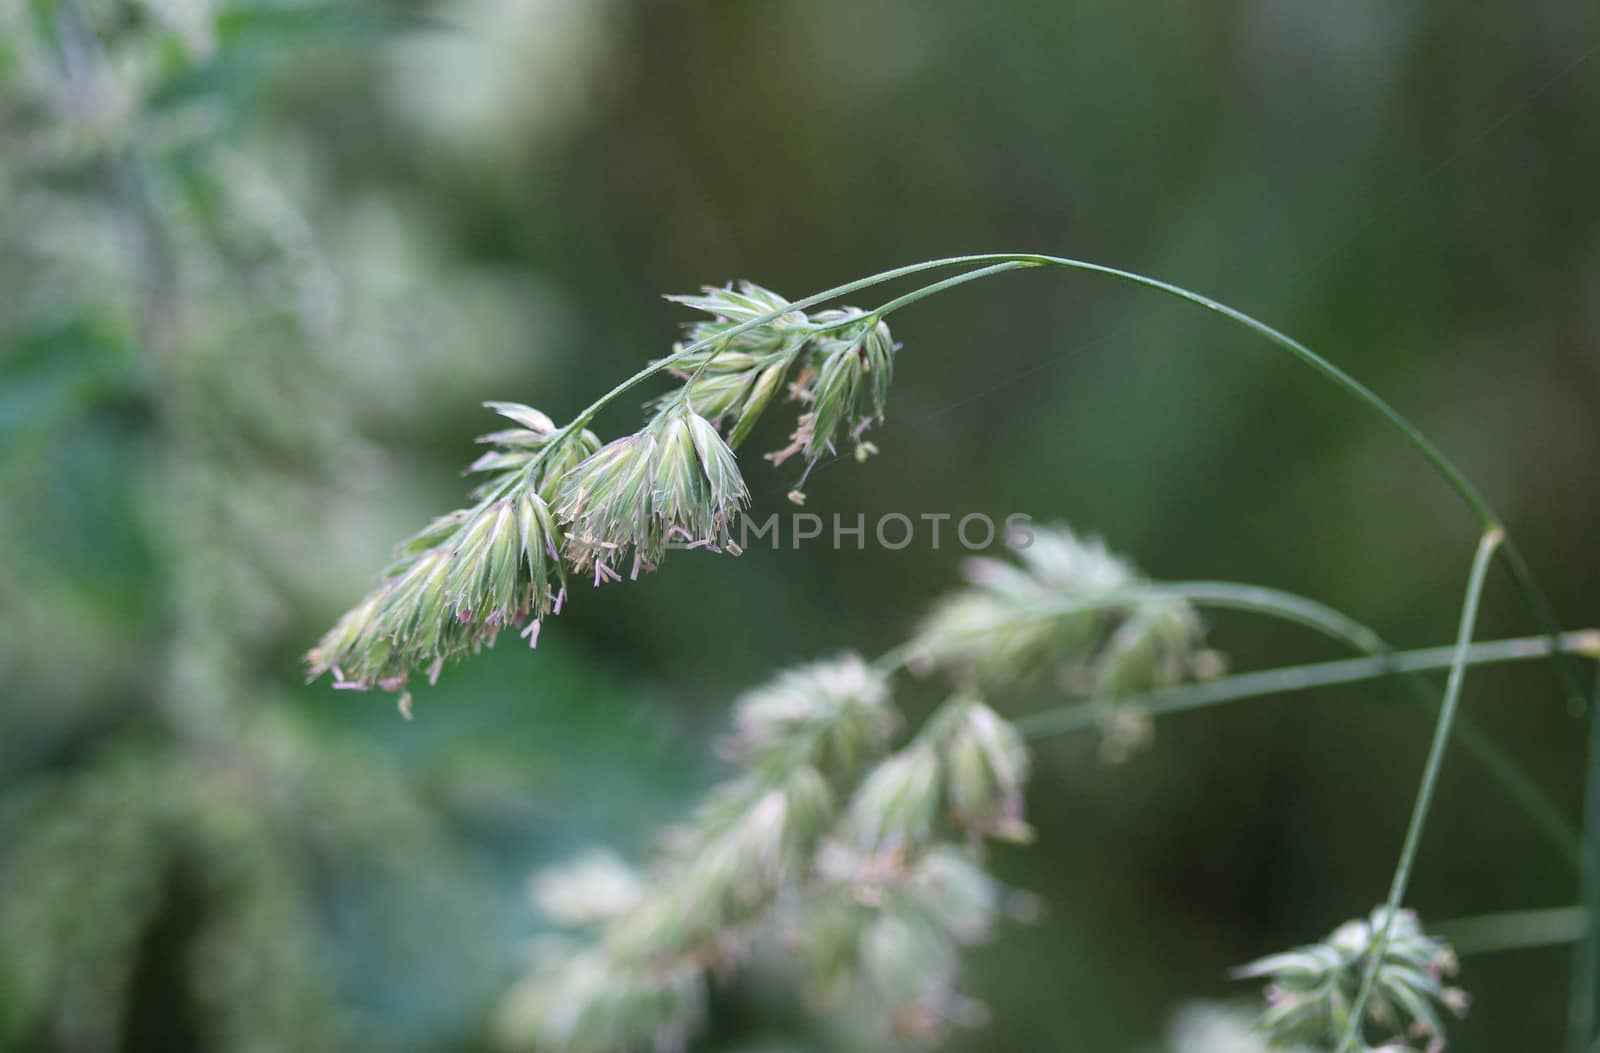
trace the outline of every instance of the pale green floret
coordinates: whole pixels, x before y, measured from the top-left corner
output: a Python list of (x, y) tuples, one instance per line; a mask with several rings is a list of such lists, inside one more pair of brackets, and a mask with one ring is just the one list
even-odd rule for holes
[(552, 948), (533, 973), (511, 992), (502, 1008), (497, 1029), (507, 1044), (522, 1044), (532, 1040), (537, 1048), (568, 1053), (619, 1053), (631, 1050), (680, 1048), (705, 1015), (706, 987), (703, 971), (692, 967), (648, 965), (622, 967), (598, 949), (570, 953), (564, 948)]
[[(777, 294), (747, 281), (742, 281), (735, 287), (705, 287), (700, 295), (668, 295), (666, 299), (713, 315), (711, 320), (690, 323), (686, 328), (689, 342), (695, 343), (720, 337), (740, 324), (789, 307), (789, 302)], [(797, 347), (810, 337), (810, 321), (802, 310), (787, 310), (768, 323), (725, 338), (725, 352), (743, 352), (753, 355), (765, 355)], [(691, 359), (687, 366), (699, 364)]]
[(741, 283), (738, 288), (706, 288), (701, 296), (672, 296), (667, 299), (713, 314), (713, 320), (694, 322), (686, 328), (689, 344), (714, 341), (708, 348), (685, 354), (681, 344), (675, 350), (672, 372), (687, 381), (684, 388), (662, 397), (655, 404), (658, 409), (682, 403), (716, 424), (728, 422), (728, 443), (734, 448), (741, 444), (783, 384), (783, 380), (815, 333), (804, 312), (790, 310), (767, 323), (726, 337), (722, 336), (738, 325), (788, 305), (780, 296), (750, 283)]
[(781, 890), (805, 876), (818, 840), (834, 817), (834, 792), (816, 769), (800, 767), (778, 780), (749, 778), (727, 785), (713, 795), (690, 826), (669, 837), (668, 857), (675, 861), (670, 877), (659, 883), (639, 908), (621, 917), (610, 935), (609, 948), (621, 957), (687, 956), (710, 962), (724, 959), (745, 939), (744, 928), (769, 910)]
[(1001, 911), (1006, 890), (983, 870), (971, 852), (951, 845), (938, 845), (926, 852), (906, 876), (904, 887), (907, 898), (930, 917), (957, 942), (964, 945), (980, 942), (991, 935)]
[(959, 699), (952, 701), (954, 711), (940, 740), (946, 770), (946, 795), (951, 818), (974, 833), (1015, 841), (1031, 841), (1032, 832), (1024, 821), (1024, 790), (1030, 770), (1030, 754), (1018, 730), (990, 707), (976, 700)]
[(770, 291), (744, 282), (737, 288), (707, 288), (702, 295), (668, 298), (714, 315), (713, 320), (692, 323), (687, 330), (691, 343), (713, 341), (708, 347), (685, 354), (681, 344), (672, 363), (673, 372), (686, 380), (685, 387), (656, 401), (657, 409), (683, 404), (726, 428), (730, 445), (739, 446), (792, 374), (788, 396), (806, 407), (799, 415), (789, 446), (766, 455), (777, 465), (795, 454), (804, 454), (807, 475), (815, 464), (848, 440), (860, 460), (876, 450), (861, 438), (867, 428), (883, 420), (892, 374), (896, 346), (886, 323), (857, 308), (846, 307), (807, 313), (790, 309), (770, 321), (739, 333), (732, 330), (765, 314), (788, 307), (788, 302)]
[(869, 318), (854, 309), (818, 313), (815, 323), (832, 328), (829, 335), (817, 341), (815, 356), (816, 380), (809, 393), (813, 417), (804, 436), (796, 433), (809, 463), (835, 451), (837, 444), (847, 439), (858, 444), (862, 433), (870, 426), (883, 420), (893, 368), (894, 344), (886, 323)]
[(601, 849), (588, 852), (566, 863), (541, 869), (529, 884), (530, 899), (544, 919), (555, 924), (571, 927), (588, 925), (612, 919), (638, 903), (644, 891), (641, 876), (609, 850)]
[(847, 839), (860, 850), (871, 855), (895, 856), (926, 844), (932, 838), (941, 800), (941, 765), (938, 753), (931, 742), (915, 742), (884, 760), (870, 772), (852, 799), (846, 824)]
[(1176, 685), (1192, 677), (1195, 658), (1202, 652), (1205, 625), (1193, 606), (1181, 600), (1160, 599), (1139, 603), (1112, 634), (1092, 665), (1093, 693), (1097, 699), (1112, 700)]
[(832, 999), (860, 981), (882, 1005), (890, 1028), (900, 1037), (931, 1043), (953, 1025), (980, 1022), (983, 1008), (957, 991), (960, 965), (958, 950), (988, 940), (1006, 905), (1007, 891), (984, 872), (972, 851), (948, 844), (933, 844), (898, 867), (872, 868), (846, 844), (832, 841), (819, 857), (818, 882), (799, 902), (797, 910), (785, 920), (789, 941), (801, 954), (816, 997)]
[[(744, 441), (774, 397), (782, 388), (789, 364), (788, 360), (781, 360), (759, 371), (749, 382), (737, 404), (738, 412), (728, 433), (729, 445), (736, 448)], [(735, 407), (729, 406), (730, 413)]]
[(864, 977), (879, 997), (891, 1007), (894, 1029), (905, 1037), (931, 1039), (944, 1029), (939, 1007), (950, 1000), (959, 963), (955, 946), (936, 926), (913, 912), (883, 910), (866, 928), (861, 943), (861, 966)]
[(1051, 610), (1063, 601), (1085, 598), (1136, 584), (1142, 579), (1128, 563), (1109, 552), (1098, 538), (1081, 539), (1065, 526), (1036, 529), (1031, 545), (1014, 553), (1015, 562), (987, 557), (970, 559), (962, 567), (968, 586), (946, 596), (920, 627), (913, 644), (918, 664), (999, 685), (1025, 679), (1043, 668), (1093, 650), (1115, 612), (1100, 609), (1057, 613)]
[(593, 571), (595, 584), (621, 578), (618, 568), (631, 559), (630, 576), (656, 568), (670, 544), (737, 553), (729, 529), (749, 497), (735, 459), (725, 441), (705, 419), (682, 408), (664, 410), (640, 431), (609, 443), (576, 466), (561, 484), (555, 512), (566, 527), (566, 558), (580, 571)]
[(856, 655), (848, 654), (782, 672), (771, 684), (747, 693), (735, 703), (735, 733), (726, 744), (727, 755), (748, 766), (806, 763), (839, 777), (854, 773), (870, 757), (879, 755), (898, 718), (889, 701), (887, 679)]

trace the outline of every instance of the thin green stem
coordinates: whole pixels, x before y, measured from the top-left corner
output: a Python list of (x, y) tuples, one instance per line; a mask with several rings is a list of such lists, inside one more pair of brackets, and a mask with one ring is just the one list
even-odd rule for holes
[[(1098, 274), (1176, 297), (1222, 315), (1292, 354), (1374, 410), (1424, 456), (1478, 516), (1486, 529), (1499, 525), (1498, 517), (1467, 477), (1427, 438), (1390, 404), (1345, 371), (1282, 332), (1241, 311), (1174, 284), (1118, 268), (1068, 258), (1037, 254), (991, 254), (964, 258), (964, 263), (1025, 262)], [(953, 283), (946, 281), (900, 298), (891, 305), (912, 303)], [(872, 313), (881, 317), (888, 315), (890, 304)], [(974, 279), (994, 272), (987, 267), (984, 274), (973, 272)]]
[[(1600, 909), (1600, 710), (1592, 706), (1590, 712), (1583, 813), (1583, 847), (1579, 883), (1579, 900), (1592, 920)], [(1582, 1053), (1596, 1037), (1596, 1004), (1597, 988), (1600, 984), (1600, 931), (1591, 921), (1585, 926), (1574, 955), (1568, 1016), (1567, 1049), (1573, 1053)], [(1597, 677), (1594, 691), (1595, 705), (1600, 707), (1600, 677)]]
[(1431, 930), (1448, 941), (1457, 954), (1466, 956), (1562, 945), (1578, 940), (1586, 927), (1587, 912), (1581, 907), (1566, 907), (1506, 912), (1448, 920), (1431, 925)]
[(1461, 614), (1456, 644), (1456, 658), (1450, 668), (1443, 701), (1406, 835), (1390, 886), (1383, 922), (1370, 949), (1360, 989), (1352, 1007), (1349, 1022), (1337, 1052), (1343, 1053), (1354, 1048), (1362, 1030), (1363, 1020), (1391, 934), (1394, 919), (1404, 898), (1439, 778), (1465, 678), (1466, 661), (1489, 563), (1503, 539), (1503, 531), (1492, 527), (1483, 535), (1473, 561)]
[[(1115, 706), (1133, 708), (1153, 716), (1165, 716), (1240, 700), (1401, 675), (1414, 700), (1436, 715), (1438, 706), (1419, 674), (1449, 666), (1456, 656), (1454, 647), (1435, 648), (1266, 670), (1115, 699)], [(1486, 733), (1460, 713), (1456, 723), (1457, 738), (1523, 810), (1552, 847), (1575, 869), (1581, 864), (1580, 834), (1549, 795)], [(1076, 703), (1035, 713), (1016, 722), (1029, 739), (1039, 739), (1098, 728), (1105, 717), (1105, 706), (1094, 703)], [(1466, 659), (1472, 665), (1546, 658), (1550, 653), (1550, 642), (1542, 636), (1487, 642), (1469, 648)], [(1559, 642), (1565, 653), (1600, 659), (1600, 629), (1563, 634)]]
[[(1127, 606), (1162, 598), (1182, 599), (1205, 606), (1262, 613), (1299, 624), (1342, 640), (1361, 640), (1360, 646), (1372, 652), (1385, 650), (1382, 641), (1369, 630), (1342, 613), (1308, 598), (1272, 588), (1221, 581), (1186, 581), (1141, 584), (1041, 602), (1023, 614), (1012, 616), (1015, 621), (1040, 620)], [(872, 664), (882, 673), (894, 672), (913, 660), (918, 652), (918, 641), (911, 640), (884, 653)], [(971, 630), (974, 636), (982, 635), (998, 627), (982, 625)]]
[(980, 268), (924, 286), (885, 303), (871, 313), (872, 317), (882, 319), (900, 309), (952, 288), (990, 276), (1014, 270), (1044, 266), (1042, 262), (1020, 259), (1013, 259)]
[[(1262, 670), (1114, 699), (1115, 706), (1132, 708), (1153, 716), (1164, 716), (1242, 700), (1448, 668), (1456, 658), (1456, 648), (1447, 646)], [(1034, 713), (1018, 721), (1017, 726), (1032, 740), (1092, 729), (1098, 726), (1105, 708), (1093, 703), (1075, 703)], [(1551, 655), (1550, 641), (1542, 635), (1484, 642), (1471, 645), (1464, 658), (1469, 666), (1540, 659)], [(1565, 653), (1588, 655), (1600, 654), (1600, 630), (1588, 630), (1562, 634), (1558, 644)]]

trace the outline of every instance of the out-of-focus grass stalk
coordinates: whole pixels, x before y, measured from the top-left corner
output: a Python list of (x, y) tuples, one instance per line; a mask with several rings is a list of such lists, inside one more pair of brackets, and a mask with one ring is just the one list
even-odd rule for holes
[[(1593, 1048), (1596, 1038), (1596, 1002), (1600, 980), (1600, 933), (1593, 921), (1600, 906), (1600, 710), (1591, 706), (1584, 797), (1583, 839), (1578, 898), (1586, 917), (1574, 955), (1568, 1018), (1567, 1047), (1570, 1053), (1582, 1053)], [(1594, 703), (1600, 707), (1600, 676), (1596, 676)]]
[(1579, 940), (1586, 927), (1587, 912), (1581, 906), (1504, 912), (1460, 918), (1437, 923), (1432, 927), (1438, 934), (1449, 941), (1458, 954), (1465, 956), (1558, 946)]
[[(1282, 667), (1224, 677), (1120, 698), (1117, 704), (1138, 708), (1154, 716), (1169, 715), (1258, 697), (1290, 693), (1448, 668), (1456, 656), (1454, 647), (1432, 647), (1364, 658), (1347, 659)], [(1098, 716), (1092, 704), (1076, 703), (1041, 711), (1020, 719), (1018, 724), (1032, 740), (1095, 728)], [(1467, 665), (1497, 664), (1545, 658), (1551, 653), (1550, 641), (1541, 635), (1473, 643), (1466, 655)], [(1564, 652), (1600, 659), (1600, 629), (1564, 633), (1557, 641)]]
[[(1455, 647), (1439, 647), (1401, 652), (1380, 651), (1370, 657), (1282, 667), (1159, 690), (1117, 700), (1119, 706), (1138, 708), (1151, 716), (1168, 715), (1253, 698), (1402, 675), (1415, 700), (1434, 710), (1437, 706), (1419, 673), (1449, 667), (1455, 658)], [(1528, 814), (1548, 842), (1575, 868), (1580, 865), (1580, 835), (1542, 788), (1482, 730), (1462, 713), (1456, 719), (1456, 733), (1461, 742)], [(1032, 714), (1018, 721), (1018, 727), (1032, 740), (1096, 728), (1102, 716), (1092, 704), (1077, 703)], [(1470, 665), (1525, 661), (1549, 656), (1552, 643), (1544, 636), (1482, 642), (1469, 647), (1465, 661)], [(1590, 629), (1562, 634), (1556, 642), (1568, 654), (1600, 660), (1600, 630)]]
[(1392, 931), (1393, 917), (1404, 898), (1438, 780), (1465, 678), (1466, 654), (1470, 644), (1489, 563), (1504, 538), (1501, 529), (1491, 528), (1482, 537), (1473, 562), (1460, 618), (1455, 657), (1450, 669), (1442, 705), (1400, 856), (1392, 880), (1387, 902), (1388, 915), (1367, 953), (1368, 961), (1360, 990), (1352, 1007), (1349, 1024), (1338, 1049), (1342, 1053), (1355, 1048), (1362, 1031), (1363, 1020)]

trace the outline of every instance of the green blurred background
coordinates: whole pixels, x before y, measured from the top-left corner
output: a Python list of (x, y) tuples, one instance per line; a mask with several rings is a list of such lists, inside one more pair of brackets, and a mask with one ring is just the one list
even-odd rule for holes
[[(1148, 272), (1242, 308), (1297, 336), (1384, 393), (1478, 479), (1521, 542), (1568, 628), (1600, 623), (1600, 59), (1600, 7), (1562, 2), (1125, 2), (467, 0), (435, 6), (17, 0), (0, 4), (0, 1012), (0, 1048), (26, 1050), (489, 1049), (495, 1008), (540, 923), (524, 892), (533, 869), (599, 845), (635, 858), (719, 771), (712, 747), (735, 694), (792, 658), (893, 645), (958, 571), (959, 549), (751, 551), (738, 560), (682, 555), (637, 584), (578, 593), (533, 653), (506, 645), (419, 691), (412, 723), (383, 698), (302, 686), (298, 655), (370, 585), (396, 540), (459, 501), (484, 398), (527, 401), (562, 419), (671, 343), (684, 314), (658, 295), (746, 277), (794, 297), (919, 258), (992, 250), (1050, 251)], [(1264, 343), (1206, 313), (1089, 276), (1024, 272), (954, 292), (896, 318), (902, 352), (879, 458), (820, 469), (807, 508), (824, 513), (1022, 512), (1102, 535), (1156, 576), (1268, 583), (1328, 601), (1408, 647), (1448, 641), (1475, 536), (1474, 521), (1421, 461), (1361, 407)], [(993, 1018), (951, 1049), (1158, 1050), (1170, 1011), (1191, 998), (1240, 997), (1227, 967), (1323, 933), (1382, 898), (1426, 748), (1428, 720), (1380, 683), (1170, 719), (1149, 752), (1107, 767), (1086, 739), (1045, 744), (1029, 802), (1039, 843), (997, 854), (996, 870), (1048, 907), (972, 957), (969, 986)], [(1573, 874), (1467, 756), (1451, 756), (1409, 899), (1429, 920), (1574, 902)], [(1576, 816), (1584, 736), (1547, 668), (1474, 672), (1467, 708)], [(1475, 1001), (1452, 1049), (1555, 1049), (1565, 1010), (1569, 951), (1556, 948), (1469, 958), (1462, 979)], [(831, 1049), (862, 1045), (847, 1020), (817, 1024), (782, 980), (761, 975), (718, 992), (705, 1049)], [(1242, 669), (1336, 656), (1322, 640), (1243, 616), (1217, 615), (1210, 638)], [(1504, 580), (1493, 581), (1479, 628), (1484, 637), (1533, 631)], [(756, 510), (779, 510), (794, 473), (748, 459)], [(597, 421), (603, 435), (634, 426), (628, 404)], [(1045, 690), (1007, 701), (1014, 714), (1051, 703)], [(910, 685), (902, 704), (920, 713), (932, 689)], [(749, 448), (782, 445), (771, 420)]]

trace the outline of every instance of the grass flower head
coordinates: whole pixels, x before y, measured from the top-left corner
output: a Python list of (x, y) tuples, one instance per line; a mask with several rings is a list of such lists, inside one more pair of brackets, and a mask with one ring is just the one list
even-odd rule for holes
[(770, 684), (746, 694), (735, 705), (735, 732), (724, 746), (728, 755), (747, 765), (791, 763), (795, 755), (825, 771), (842, 775), (856, 771), (867, 758), (878, 755), (899, 718), (890, 704), (887, 679), (855, 654), (847, 654), (832, 659), (817, 661), (782, 673)]
[(1122, 600), (1117, 596), (1147, 582), (1129, 562), (1109, 551), (1098, 538), (1080, 538), (1064, 525), (1037, 528), (1031, 544), (1018, 550), (1011, 560), (988, 557), (970, 559), (963, 568), (967, 585), (945, 596), (920, 626), (908, 648), (910, 667), (920, 672), (943, 671), (966, 690), (1009, 687), (1052, 669), (1065, 692), (1096, 704), (1102, 710), (1103, 754), (1114, 761), (1150, 737), (1150, 724), (1144, 713), (1117, 705), (1119, 699), (1176, 684), (1216, 669), (1221, 657), (1203, 648), (1205, 623), (1185, 599), (1162, 595)]
[(974, 699), (956, 699), (943, 736), (948, 806), (953, 819), (974, 834), (1021, 842), (1031, 840), (1032, 832), (1023, 819), (1025, 786), (1030, 768), (1030, 754), (1018, 730), (987, 705)]
[(566, 557), (578, 571), (593, 573), (595, 585), (620, 579), (625, 565), (631, 578), (658, 565), (670, 544), (738, 553), (728, 530), (749, 498), (734, 455), (724, 439), (705, 418), (685, 408), (664, 410), (640, 431), (607, 444), (574, 467), (561, 484), (555, 512), (566, 527)]
[(474, 493), (478, 504), (443, 515), (401, 545), (382, 583), (329, 631), (307, 657), (311, 678), (332, 670), (338, 687), (362, 690), (375, 686), (399, 692), (413, 671), (426, 666), (431, 681), (446, 661), (491, 645), (508, 628), (535, 644), (543, 617), (559, 611), (564, 596), (565, 574), (561, 558), (562, 534), (546, 499), (565, 466), (598, 444), (592, 433), (584, 432), (556, 440), (558, 434), (544, 414), (521, 404), (489, 403), (490, 407), (518, 426), (481, 437), (493, 447), (468, 469), (487, 477)]
[[(1259, 959), (1236, 970), (1235, 977), (1267, 979), (1266, 1007), (1256, 1026), (1276, 1044), (1334, 1045), (1343, 1037), (1375, 943), (1389, 912), (1380, 906), (1368, 918), (1347, 921), (1320, 943)], [(1400, 1053), (1412, 1049), (1408, 1040), (1422, 1040), (1425, 1053), (1440, 1053), (1445, 1047), (1444, 1014), (1463, 1015), (1467, 1007), (1466, 993), (1444, 982), (1457, 971), (1457, 959), (1446, 941), (1427, 935), (1413, 911), (1399, 910), (1394, 915), (1364, 1022), (1389, 1033), (1383, 1049)]]

